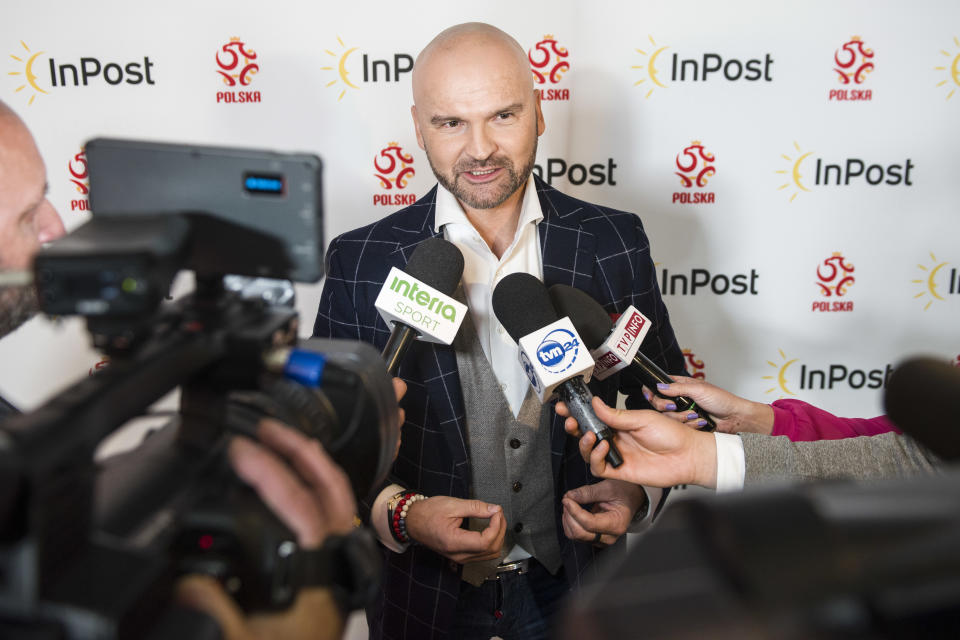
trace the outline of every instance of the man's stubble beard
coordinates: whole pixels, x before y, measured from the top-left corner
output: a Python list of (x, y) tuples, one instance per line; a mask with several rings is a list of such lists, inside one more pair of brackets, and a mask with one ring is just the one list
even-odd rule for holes
[[(453, 176), (447, 176), (438, 171), (430, 156), (429, 151), (425, 149), (428, 161), (433, 172), (439, 183), (459, 200), (474, 209), (488, 209), (497, 207), (507, 200), (519, 189), (525, 185), (534, 167), (538, 142), (538, 137), (535, 131), (532, 151), (522, 169), (517, 172), (512, 161), (508, 158), (500, 156), (492, 156), (481, 161), (473, 161), (459, 162), (453, 167)], [(509, 180), (496, 193), (488, 195), (469, 191), (470, 183), (464, 185), (459, 178), (462, 172), (482, 167), (487, 168), (497, 167), (505, 169)]]
[(39, 310), (39, 306), (35, 287), (31, 285), (14, 286), (0, 288), (0, 338), (5, 337), (33, 317)]

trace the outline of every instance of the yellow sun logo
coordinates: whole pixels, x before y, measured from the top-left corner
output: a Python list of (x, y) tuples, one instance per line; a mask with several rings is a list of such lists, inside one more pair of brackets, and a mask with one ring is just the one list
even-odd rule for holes
[(339, 54), (329, 50), (325, 50), (326, 54), (338, 61), (336, 67), (332, 66), (327, 66), (321, 67), (322, 70), (331, 71), (335, 71), (339, 76), (325, 85), (331, 87), (342, 81), (345, 86), (341, 91), (338, 97), (338, 101), (342, 99), (346, 92), (346, 88), (359, 89), (359, 87), (351, 82), (349, 78), (349, 71), (347, 71), (346, 66), (349, 57), (353, 52), (357, 50), (357, 47), (347, 49), (339, 35), (337, 39), (341, 47), (342, 53)]
[(45, 52), (41, 51), (33, 53), (25, 42), (19, 41), (25, 52), (21, 57), (17, 55), (11, 54), (11, 58), (24, 66), (24, 71), (12, 71), (7, 74), (13, 76), (25, 75), (26, 83), (19, 86), (15, 89), (16, 93), (22, 91), (29, 86), (34, 90), (29, 100), (28, 105), (32, 105), (38, 93), (48, 94), (48, 92), (41, 88), (36, 81), (38, 76), (33, 71), (33, 65), (37, 58)]
[[(949, 66), (940, 66), (934, 67), (935, 71), (947, 71), (947, 78), (936, 84), (937, 87), (947, 85), (951, 80), (956, 86), (960, 87), (960, 39), (954, 36), (953, 41), (958, 48), (957, 53), (950, 53), (944, 50), (939, 52), (948, 59), (953, 58)], [(956, 92), (957, 88), (951, 88), (946, 98), (948, 101)]]
[(919, 263), (917, 266), (920, 270), (927, 273), (926, 277), (918, 279), (912, 280), (912, 283), (927, 287), (926, 290), (921, 291), (913, 297), (916, 299), (924, 297), (928, 292), (932, 298), (925, 303), (924, 311), (930, 308), (935, 299), (941, 301), (945, 300), (937, 290), (936, 278), (938, 271), (949, 263), (945, 262), (940, 262), (931, 251), (930, 255), (932, 262), (930, 268)]
[(652, 47), (650, 54), (639, 48), (635, 51), (648, 58), (645, 65), (632, 65), (631, 69), (645, 69), (647, 74), (648, 78), (643, 78), (635, 82), (633, 86), (637, 86), (645, 82), (649, 79), (653, 85), (645, 95), (645, 99), (649, 98), (657, 87), (664, 88), (668, 87), (658, 79), (659, 70), (656, 67), (657, 57), (668, 48), (667, 46), (659, 47), (652, 36), (647, 36)]
[(779, 389), (784, 393), (790, 395), (797, 395), (787, 387), (786, 376), (788, 368), (798, 360), (796, 358), (788, 360), (782, 349), (778, 351), (783, 363), (779, 364), (768, 360), (766, 363), (778, 371), (776, 375), (771, 375), (763, 376), (763, 380), (776, 380), (776, 385), (768, 389), (764, 392), (768, 394), (775, 392)]
[[(782, 158), (791, 164), (791, 168), (774, 171), (778, 174), (789, 174), (792, 184), (797, 187), (798, 191), (794, 191), (789, 200), (792, 202), (800, 192), (799, 190), (808, 192), (812, 191), (802, 183), (803, 176), (800, 170), (802, 162), (814, 152), (803, 153), (797, 142), (794, 142), (794, 147), (799, 156), (795, 159), (785, 154), (780, 155)], [(778, 190), (783, 190), (791, 187), (791, 181), (778, 186)]]

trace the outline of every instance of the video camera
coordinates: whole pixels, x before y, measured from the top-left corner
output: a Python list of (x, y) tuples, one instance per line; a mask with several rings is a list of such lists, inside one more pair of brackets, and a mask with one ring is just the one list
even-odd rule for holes
[[(317, 282), (322, 275), (321, 161), (315, 156), (234, 149), (99, 139), (87, 143), (92, 220), (39, 253), (34, 267), (41, 308), (48, 314), (85, 316), (93, 344), (110, 356), (110, 366), (72, 386), (30, 414), (13, 417), (0, 425), (0, 637), (61, 638), (129, 638), (196, 637), (200, 616), (169, 604), (175, 578), (198, 571), (216, 576), (245, 610), (285, 609), (307, 583), (330, 585), (355, 609), (377, 591), (380, 557), (371, 538), (361, 530), (324, 545), (325, 554), (298, 549), (295, 536), (234, 476), (225, 458), (226, 444), (235, 433), (252, 435), (260, 417), (273, 416), (317, 439), (349, 476), (356, 497), (364, 497), (387, 475), (399, 436), (398, 410), (392, 384), (378, 353), (369, 344), (311, 339), (297, 344), (297, 312), (264, 299), (246, 299), (224, 283), (225, 275)], [(179, 385), (181, 392), (177, 415), (132, 451), (97, 463), (93, 455), (100, 442)], [(197, 287), (191, 295), (170, 304), (165, 300), (177, 271), (193, 269)]]

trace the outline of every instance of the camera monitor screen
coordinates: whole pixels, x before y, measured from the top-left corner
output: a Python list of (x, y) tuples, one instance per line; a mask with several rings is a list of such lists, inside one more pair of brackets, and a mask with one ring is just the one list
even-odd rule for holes
[(98, 138), (87, 142), (91, 210), (94, 216), (119, 216), (167, 213), (203, 214), (194, 217), (194, 246), (188, 267), (201, 271), (315, 282), (323, 276), (323, 255), (321, 161), (316, 155), (278, 153), (269, 151)]

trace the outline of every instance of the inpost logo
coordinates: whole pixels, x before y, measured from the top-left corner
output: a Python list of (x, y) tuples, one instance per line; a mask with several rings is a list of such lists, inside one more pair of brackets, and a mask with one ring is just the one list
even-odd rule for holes
[(701, 141), (694, 141), (676, 156), (675, 163), (676, 170), (675, 175), (679, 176), (682, 187), (691, 191), (674, 192), (672, 196), (672, 203), (691, 204), (715, 204), (715, 192), (701, 190), (707, 185), (708, 179), (717, 173), (714, 164), (716, 158), (713, 154), (706, 151)]
[[(528, 51), (528, 58), (536, 85), (555, 85), (560, 82), (564, 74), (570, 69), (569, 54), (567, 49), (559, 45), (553, 34), (548, 34)], [(547, 101), (570, 100), (570, 90), (566, 88), (546, 87), (548, 88), (540, 88), (541, 99)]]
[(578, 186), (587, 182), (592, 185), (617, 185), (614, 175), (614, 170), (619, 166), (612, 157), (603, 162), (590, 164), (574, 162), (570, 164), (567, 160), (560, 158), (547, 158), (546, 163), (546, 172), (540, 163), (534, 165), (533, 170), (536, 175), (551, 185), (555, 179), (565, 179), (572, 185)]
[(376, 206), (404, 206), (412, 204), (416, 201), (416, 195), (412, 193), (403, 193), (402, 190), (408, 185), (408, 180), (416, 174), (413, 165), (414, 160), (411, 155), (407, 154), (397, 142), (390, 142), (373, 158), (374, 174), (379, 180), (381, 189), (388, 192), (374, 194), (372, 203)]
[[(855, 281), (854, 274), (854, 265), (848, 262), (840, 252), (833, 252), (833, 254), (818, 265), (816, 271), (817, 279), (816, 283), (823, 298), (841, 298), (845, 296)], [(821, 300), (813, 300), (811, 310), (815, 312), (853, 312), (854, 303), (850, 300)]]
[(911, 172), (916, 166), (909, 157), (903, 161), (888, 164), (881, 162), (875, 163), (859, 158), (845, 158), (831, 162), (822, 158), (811, 158), (814, 152), (804, 152), (798, 143), (794, 141), (793, 145), (796, 155), (781, 154), (781, 158), (787, 162), (787, 168), (775, 170), (775, 174), (788, 176), (788, 181), (778, 186), (778, 190), (791, 190), (789, 201), (793, 201), (799, 193), (812, 191), (809, 176), (804, 175), (804, 171), (813, 170), (812, 187), (822, 187), (877, 186), (881, 185), (913, 187)]
[[(643, 77), (634, 82), (634, 86), (647, 85), (649, 88), (644, 98), (649, 98), (657, 88), (667, 89), (670, 83), (740, 82), (773, 81), (772, 70), (774, 59), (770, 53), (765, 53), (762, 58), (743, 59), (715, 53), (696, 54), (692, 57), (685, 57), (678, 53), (670, 53), (668, 58), (664, 58), (670, 46), (660, 46), (651, 34), (648, 38), (650, 46), (642, 49), (637, 47), (634, 51), (643, 57), (642, 64), (635, 64), (630, 68), (643, 71)], [(658, 68), (658, 64), (670, 64), (669, 82), (661, 75), (664, 71), (662, 66)]]
[(9, 55), (17, 68), (7, 73), (19, 83), (14, 92), (29, 94), (28, 105), (32, 105), (38, 94), (50, 94), (52, 89), (64, 89), (95, 86), (140, 85), (152, 85), (156, 84), (152, 76), (153, 63), (147, 55), (141, 61), (124, 62), (104, 61), (95, 57), (82, 57), (70, 62), (59, 61), (52, 56), (48, 58), (45, 67), (41, 62), (41, 56), (45, 56), (46, 50), (35, 51), (25, 42), (21, 40), (19, 50)]
[(215, 52), (216, 71), (222, 83), (227, 88), (216, 92), (216, 103), (260, 103), (262, 98), (261, 92), (256, 90), (237, 89), (249, 86), (260, 70), (260, 66), (257, 52), (241, 39), (237, 37), (233, 37)]
[(661, 294), (665, 296), (675, 295), (679, 296), (712, 294), (717, 295), (742, 295), (747, 294), (758, 295), (757, 281), (760, 273), (752, 267), (748, 273), (731, 274), (719, 273), (712, 273), (709, 269), (699, 268), (691, 269), (689, 273), (670, 273), (667, 268), (662, 268), (660, 276), (660, 284)]
[[(934, 305), (948, 300), (940, 292), (945, 283), (948, 295), (960, 295), (960, 271), (955, 267), (945, 270), (951, 264), (938, 258), (934, 253), (930, 252), (930, 262), (926, 264), (918, 263), (917, 267), (921, 272), (919, 277), (912, 280), (913, 284), (920, 285), (921, 290), (912, 297), (924, 303), (923, 310), (926, 311)], [(942, 282), (947, 275), (947, 283)]]
[[(946, 86), (949, 90), (945, 100), (951, 99), (960, 85), (960, 38), (954, 37), (952, 42), (956, 47), (956, 51), (950, 52), (944, 49), (940, 49), (940, 54), (950, 61), (942, 66), (935, 66), (933, 70), (946, 72), (947, 77), (943, 80), (937, 83), (936, 87)], [(951, 81), (954, 86), (950, 86)]]
[(889, 362), (877, 368), (858, 367), (835, 363), (810, 368), (798, 358), (788, 358), (782, 348), (778, 352), (780, 357), (778, 361), (768, 360), (767, 364), (774, 369), (775, 373), (762, 376), (763, 380), (772, 381), (773, 385), (766, 390), (766, 394), (777, 394), (781, 397), (798, 395), (794, 389), (806, 391), (879, 389), (885, 387), (894, 367)]
[(705, 367), (704, 362), (700, 359), (689, 349), (682, 349), (682, 353), (686, 363), (688, 371), (690, 371), (690, 377), (697, 379), (705, 379)]
[(867, 101), (872, 100), (872, 90), (868, 89), (850, 88), (862, 84), (870, 73), (875, 69), (874, 51), (866, 46), (860, 36), (854, 36), (834, 52), (834, 70), (838, 75), (838, 82), (845, 88), (836, 88), (829, 91), (828, 99), (842, 101)]
[(70, 201), (70, 211), (85, 211), (89, 209), (89, 202), (87, 196), (89, 192), (89, 187), (87, 161), (85, 155), (85, 150), (81, 149), (68, 163), (67, 167), (70, 177), (70, 181), (76, 191), (81, 197)]
[(335, 76), (325, 86), (339, 91), (337, 101), (342, 100), (348, 90), (358, 90), (362, 87), (356, 83), (369, 84), (399, 82), (401, 75), (409, 73), (413, 69), (414, 56), (404, 53), (395, 53), (385, 59), (375, 59), (370, 54), (361, 52), (360, 59), (362, 67), (359, 71), (362, 79), (358, 80), (355, 56), (351, 63), (351, 57), (358, 51), (359, 47), (348, 47), (338, 35), (336, 50), (326, 49), (325, 53), (332, 59), (330, 65), (321, 67), (323, 71), (333, 72)]

